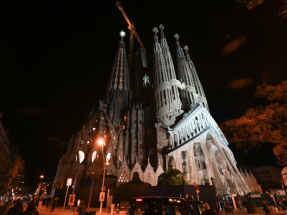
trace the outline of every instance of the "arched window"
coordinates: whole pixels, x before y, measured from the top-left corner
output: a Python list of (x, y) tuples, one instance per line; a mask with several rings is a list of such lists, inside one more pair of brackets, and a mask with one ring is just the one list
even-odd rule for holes
[(85, 157), (85, 155), (83, 151), (79, 151), (79, 162), (82, 163)]
[(111, 153), (108, 153), (106, 157), (106, 162), (110, 162), (111, 158)]
[(97, 151), (94, 151), (92, 155), (92, 161), (93, 163), (96, 158), (97, 156)]

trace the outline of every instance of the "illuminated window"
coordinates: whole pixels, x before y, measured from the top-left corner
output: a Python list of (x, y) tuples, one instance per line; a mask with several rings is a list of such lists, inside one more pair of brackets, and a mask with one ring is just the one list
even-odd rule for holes
[(79, 162), (82, 163), (85, 157), (85, 155), (83, 151), (79, 151)]
[(94, 151), (92, 155), (92, 162), (95, 160), (97, 155), (97, 151)]
[(113, 119), (113, 115), (111, 115), (111, 121)]
[(124, 116), (124, 122), (126, 122), (126, 116)]
[(77, 160), (77, 154), (76, 156), (76, 162)]
[(123, 130), (125, 130), (125, 125), (123, 125)]
[(108, 153), (106, 157), (106, 162), (109, 162), (111, 159), (111, 153)]

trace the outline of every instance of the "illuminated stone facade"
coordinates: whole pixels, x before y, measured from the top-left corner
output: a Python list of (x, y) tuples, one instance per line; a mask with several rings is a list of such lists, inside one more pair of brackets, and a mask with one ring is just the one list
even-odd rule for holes
[[(105, 143), (104, 150), (104, 155), (110, 163), (107, 167), (106, 174), (118, 177), (115, 187), (131, 180), (134, 172), (138, 172), (140, 179), (153, 185), (157, 186), (158, 176), (172, 168), (176, 168), (183, 172), (189, 184), (195, 183), (200, 184), (215, 184), (218, 194), (247, 194), (251, 189), (247, 186), (246, 178), (237, 168), (235, 159), (226, 139), (215, 121), (210, 114), (206, 98), (193, 63), (189, 56), (187, 46), (182, 50), (179, 41), (179, 36), (175, 35), (177, 50), (177, 71), (175, 70), (168, 44), (163, 32), (164, 27), (160, 24), (161, 34), (161, 41), (157, 37), (158, 29), (153, 28), (155, 41), (153, 59), (153, 82), (151, 87), (147, 81), (147, 74), (143, 75), (143, 87), (134, 87), (142, 90), (140, 97), (132, 92), (128, 67), (127, 56), (123, 37), (119, 44), (119, 48), (112, 68), (105, 98), (99, 102), (99, 107), (97, 111), (92, 111), (88, 119), (77, 133), (71, 137), (66, 154), (60, 160), (55, 180), (60, 182), (60, 188), (64, 188), (66, 179), (78, 173), (77, 187), (85, 187), (88, 176), (87, 172), (91, 167), (93, 161), (97, 155), (103, 153), (97, 143), (97, 139), (103, 139)], [(149, 97), (153, 94), (154, 100), (147, 104), (137, 98)], [(145, 67), (152, 67), (144, 62)], [(143, 55), (139, 53), (139, 59)], [(136, 68), (135, 73), (140, 72)]]

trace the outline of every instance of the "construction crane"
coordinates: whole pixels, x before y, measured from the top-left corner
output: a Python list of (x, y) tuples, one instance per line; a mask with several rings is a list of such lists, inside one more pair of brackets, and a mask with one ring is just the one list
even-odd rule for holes
[(145, 53), (146, 51), (146, 49), (143, 44), (139, 36), (133, 23), (133, 22), (130, 21), (128, 17), (124, 11), (122, 6), (119, 0), (117, 3), (116, 1), (116, 5), (119, 9), (123, 15), (128, 24), (128, 27), (130, 31), (130, 41), (129, 58), (129, 71), (131, 72), (132, 70), (134, 54), (133, 55), (134, 45), (134, 36), (136, 37), (140, 45), (144, 51)]

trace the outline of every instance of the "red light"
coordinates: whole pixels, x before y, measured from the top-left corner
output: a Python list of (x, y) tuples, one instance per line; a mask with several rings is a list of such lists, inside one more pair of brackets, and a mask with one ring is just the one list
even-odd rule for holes
[(137, 202), (142, 202), (142, 199), (136, 199)]

